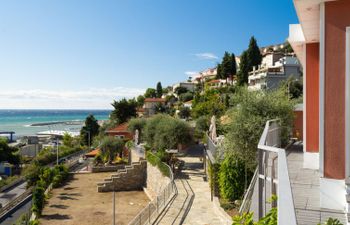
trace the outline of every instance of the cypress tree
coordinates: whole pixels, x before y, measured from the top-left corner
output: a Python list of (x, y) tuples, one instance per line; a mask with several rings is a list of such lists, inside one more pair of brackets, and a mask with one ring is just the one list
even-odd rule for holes
[(222, 74), (221, 77), (223, 79), (225, 79), (231, 75), (232, 69), (232, 64), (231, 55), (227, 52), (225, 52), (222, 62), (221, 73)]
[(218, 64), (217, 67), (217, 72), (216, 79), (221, 79), (222, 77), (222, 75), (221, 64)]
[(249, 73), (248, 75), (250, 68), (249, 63), (248, 52), (246, 51), (244, 51), (241, 56), (240, 67), (239, 73), (237, 75), (237, 81), (238, 85), (242, 86), (243, 85), (248, 83), (248, 79)]
[(257, 42), (254, 36), (252, 36), (250, 40), (249, 46), (247, 52), (248, 59), (249, 71), (251, 71), (252, 70), (255, 65), (256, 67), (261, 64), (262, 60), (262, 56), (259, 48), (257, 44)]
[(161, 83), (162, 82), (158, 82), (156, 88), (156, 92), (157, 98), (161, 98), (163, 93), (163, 89)]
[(232, 82), (232, 76), (237, 74), (237, 73), (236, 58), (234, 53), (232, 53), (231, 56), (232, 68), (230, 78)]

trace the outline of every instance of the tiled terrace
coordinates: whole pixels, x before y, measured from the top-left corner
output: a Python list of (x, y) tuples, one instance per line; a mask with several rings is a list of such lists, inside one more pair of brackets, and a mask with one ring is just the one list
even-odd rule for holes
[(337, 211), (326, 209), (320, 209), (320, 199), (319, 192), (320, 194), (319, 172), (318, 170), (306, 169), (303, 168), (303, 156), (302, 145), (293, 145), (289, 150), (287, 154), (288, 166), (289, 173), (293, 195), (294, 202), (297, 220), (299, 225), (308, 225), (317, 224), (325, 221), (330, 217), (334, 218), (338, 218), (343, 224), (347, 224), (346, 217), (345, 213)]
[[(342, 224), (347, 224), (345, 213), (327, 209), (320, 209), (320, 196), (319, 171), (317, 170), (303, 168), (303, 154), (302, 145), (295, 144), (287, 150), (287, 154), (288, 168), (290, 179), (294, 202), (295, 211), (298, 225), (316, 225), (325, 221), (330, 217), (339, 219)], [(256, 182), (255, 186), (250, 210), (254, 212), (254, 218), (257, 219), (258, 206), (257, 205), (258, 199), (257, 195), (258, 189)], [(270, 191), (270, 184), (267, 182), (266, 188)]]

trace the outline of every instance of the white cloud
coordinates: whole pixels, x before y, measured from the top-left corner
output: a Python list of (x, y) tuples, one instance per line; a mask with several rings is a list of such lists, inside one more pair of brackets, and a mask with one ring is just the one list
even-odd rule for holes
[(185, 74), (190, 77), (191, 75), (191, 77), (196, 75), (199, 73), (195, 71), (186, 71)]
[(195, 54), (196, 57), (201, 60), (217, 60), (218, 58), (215, 54), (211, 53), (207, 53), (209, 52), (205, 53), (199, 53)]
[(73, 91), (68, 91), (44, 90), (40, 89), (9, 91), (0, 91), (0, 108), (12, 109), (16, 108), (27, 108), (50, 109), (98, 109), (111, 108), (110, 104), (114, 99), (128, 98), (132, 98), (144, 93), (145, 89), (119, 87), (109, 89), (99, 88), (93, 88), (85, 90)]

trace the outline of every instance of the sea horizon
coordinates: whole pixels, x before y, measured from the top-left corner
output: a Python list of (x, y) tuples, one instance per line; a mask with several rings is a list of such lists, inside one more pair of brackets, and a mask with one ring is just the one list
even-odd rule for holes
[[(80, 130), (86, 117), (91, 114), (94, 115), (97, 120), (107, 120), (109, 117), (109, 115), (112, 110), (95, 109), (0, 109), (0, 131), (11, 131), (15, 132), (17, 137), (28, 135), (34, 135), (40, 132), (50, 130), (56, 130), (69, 131), (76, 132)], [(68, 123), (70, 122), (76, 122), (74, 123)]]

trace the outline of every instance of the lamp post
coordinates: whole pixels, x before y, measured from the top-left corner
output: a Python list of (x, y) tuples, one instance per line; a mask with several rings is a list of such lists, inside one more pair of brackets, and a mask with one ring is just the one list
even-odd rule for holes
[(117, 224), (115, 223), (116, 221), (115, 222), (116, 217), (115, 212), (115, 186), (113, 183), (113, 225)]
[(58, 165), (59, 157), (59, 145), (58, 140), (59, 142), (58, 137), (57, 135), (56, 140), (56, 150), (57, 160), (56, 164)]

